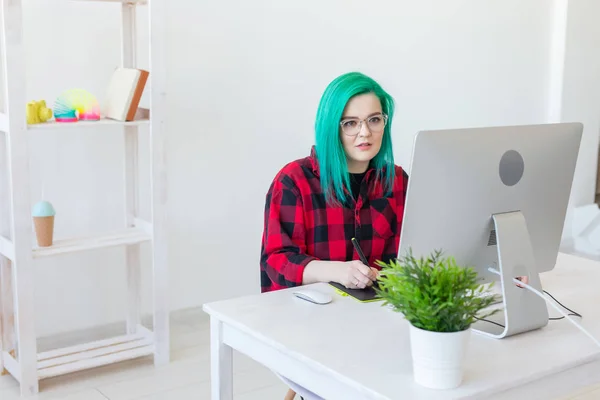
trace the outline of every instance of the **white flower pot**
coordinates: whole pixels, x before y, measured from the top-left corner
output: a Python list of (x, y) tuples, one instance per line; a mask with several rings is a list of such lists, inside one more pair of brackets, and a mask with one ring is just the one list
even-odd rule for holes
[(471, 330), (470, 329), (460, 332), (445, 333), (426, 331), (410, 325), (410, 336), (414, 378), (417, 383), (425, 387), (433, 389), (449, 389), (456, 388), (462, 383), (465, 357)]

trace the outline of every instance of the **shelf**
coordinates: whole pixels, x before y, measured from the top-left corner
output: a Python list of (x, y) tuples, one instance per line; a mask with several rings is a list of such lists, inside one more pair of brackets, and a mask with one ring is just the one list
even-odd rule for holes
[(70, 1), (89, 3), (117, 3), (133, 5), (144, 5), (148, 4), (148, 0), (72, 0)]
[(102, 235), (75, 238), (59, 240), (55, 240), (53, 245), (48, 247), (35, 247), (33, 250), (33, 257), (36, 258), (54, 256), (96, 249), (135, 244), (150, 241), (152, 236), (143, 229), (137, 228), (132, 228), (124, 230)]
[(91, 2), (98, 3), (116, 3), (131, 4), (135, 4), (140, 5), (147, 4), (148, 0), (72, 0), (70, 1), (93, 3)]
[(38, 375), (39, 379), (43, 379), (80, 371), (131, 359), (152, 355), (154, 350), (152, 332), (140, 326), (140, 333), (116, 337), (107, 339), (49, 351), (38, 354), (37, 361)]
[(27, 130), (53, 130), (77, 128), (91, 128), (95, 127), (118, 126), (141, 126), (150, 124), (148, 119), (142, 119), (129, 122), (126, 122), (109, 119), (101, 119), (98, 121), (89, 121), (67, 122), (57, 122), (53, 120), (48, 122), (37, 124), (27, 125)]
[(1, 254), (7, 258), (12, 261), (14, 261), (14, 246), (13, 242), (9, 239), (5, 237), (0, 235), (0, 254)]
[[(84, 8), (93, 13), (97, 7), (114, 8), (120, 43), (119, 50), (122, 67), (138, 67), (136, 54), (148, 52), (147, 104), (141, 99), (132, 121), (127, 122), (109, 119), (110, 113), (100, 105), (98, 121), (56, 122), (55, 117), (41, 124), (28, 124), (25, 113), (28, 100), (23, 90), (27, 83), (27, 51), (24, 36), (22, 0), (0, 1), (0, 42), (6, 45), (0, 55), (3, 68), (5, 110), (0, 108), (0, 131), (6, 131), (5, 161), (7, 173), (0, 175), (0, 182), (18, 201), (8, 210), (10, 225), (0, 237), (0, 253), (12, 260), (14, 268), (4, 268), (0, 293), (0, 315), (15, 316), (7, 320), (10, 336), (4, 350), (0, 344), (0, 374), (8, 372), (19, 382), (21, 397), (38, 398), (40, 380), (147, 356), (152, 357), (156, 368), (170, 363), (170, 342), (168, 286), (160, 284), (151, 286), (153, 324), (156, 334), (141, 326), (143, 277), (142, 266), (147, 259), (137, 250), (143, 242), (150, 248), (149, 262), (155, 282), (168, 282), (168, 240), (156, 240), (167, 233), (166, 136), (164, 111), (168, 108), (166, 94), (168, 47), (164, 45), (168, 30), (167, 18), (169, 0), (58, 0), (78, 9)], [(57, 231), (52, 247), (40, 247), (36, 241), (35, 226), (28, 226), (31, 219), (31, 182), (29, 174), (31, 159), (27, 141), (53, 139), (69, 134), (84, 138), (101, 131), (111, 131), (123, 140), (123, 213), (127, 224), (117, 225), (115, 231), (94, 231), (71, 237)], [(72, 254), (74, 259), (62, 258), (71, 262), (88, 251), (97, 252), (107, 248), (125, 253), (122, 271), (126, 279), (127, 295), (123, 297), (127, 331), (121, 336), (77, 345), (46, 351), (39, 351), (35, 326), (35, 284), (36, 262), (63, 261), (47, 258)], [(140, 192), (140, 158), (142, 151), (150, 157), (148, 176), (151, 186), (148, 196)], [(145, 18), (146, 33), (152, 37), (140, 52), (137, 29), (139, 17)], [(151, 218), (147, 221), (139, 217), (138, 206), (140, 196), (148, 197)], [(9, 231), (18, 233), (23, 224), (27, 224), (27, 232), (9, 236)], [(140, 126), (149, 132), (146, 138), (139, 137)], [(48, 107), (54, 112), (53, 99), (47, 98)], [(141, 14), (135, 11), (141, 7), (148, 8)], [(106, 86), (102, 77), (96, 84)], [(108, 256), (93, 253), (91, 257)]]
[(8, 353), (10, 352), (3, 351), (1, 356), (3, 357), (4, 367), (16, 380), (20, 382), (21, 378), (20, 370), (18, 361), (15, 360), (14, 356), (14, 352)]

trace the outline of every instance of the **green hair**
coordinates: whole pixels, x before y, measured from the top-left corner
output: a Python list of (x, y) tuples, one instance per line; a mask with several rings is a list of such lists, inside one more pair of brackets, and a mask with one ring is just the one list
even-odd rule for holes
[(316, 143), (316, 151), (321, 178), (320, 177), (321, 186), (327, 202), (333, 204), (348, 203), (348, 197), (343, 188), (350, 188), (350, 182), (346, 155), (340, 137), (340, 122), (345, 108), (349, 100), (355, 96), (367, 93), (373, 93), (380, 99), (383, 114), (388, 114), (388, 122), (385, 127), (380, 150), (370, 163), (376, 170), (378, 180), (383, 186), (385, 191), (392, 191), (395, 175), (394, 161), (391, 136), (391, 128), (394, 111), (394, 100), (378, 83), (371, 78), (359, 72), (351, 72), (338, 77), (330, 83), (322, 95), (317, 112), (315, 125)]

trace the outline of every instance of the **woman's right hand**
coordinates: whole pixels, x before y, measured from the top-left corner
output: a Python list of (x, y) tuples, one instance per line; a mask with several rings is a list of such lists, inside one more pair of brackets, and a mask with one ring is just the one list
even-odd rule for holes
[(355, 260), (346, 262), (314, 260), (307, 264), (303, 273), (303, 278), (302, 285), (310, 284), (318, 282), (337, 282), (350, 289), (363, 289), (368, 286), (372, 286), (374, 281), (378, 278), (379, 273), (377, 269), (366, 266), (360, 260)]
[(377, 269), (367, 266), (358, 260), (351, 261), (340, 263), (338, 268), (336, 281), (350, 289), (364, 289), (365, 287), (372, 286), (374, 281), (377, 279), (378, 273)]

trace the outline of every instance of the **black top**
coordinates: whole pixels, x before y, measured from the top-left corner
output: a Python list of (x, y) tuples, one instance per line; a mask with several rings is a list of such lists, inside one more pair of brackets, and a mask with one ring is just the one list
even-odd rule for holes
[(361, 184), (366, 172), (364, 173), (357, 174), (351, 173), (350, 175), (351, 191), (354, 198), (354, 199), (358, 199), (358, 194), (359, 196)]

